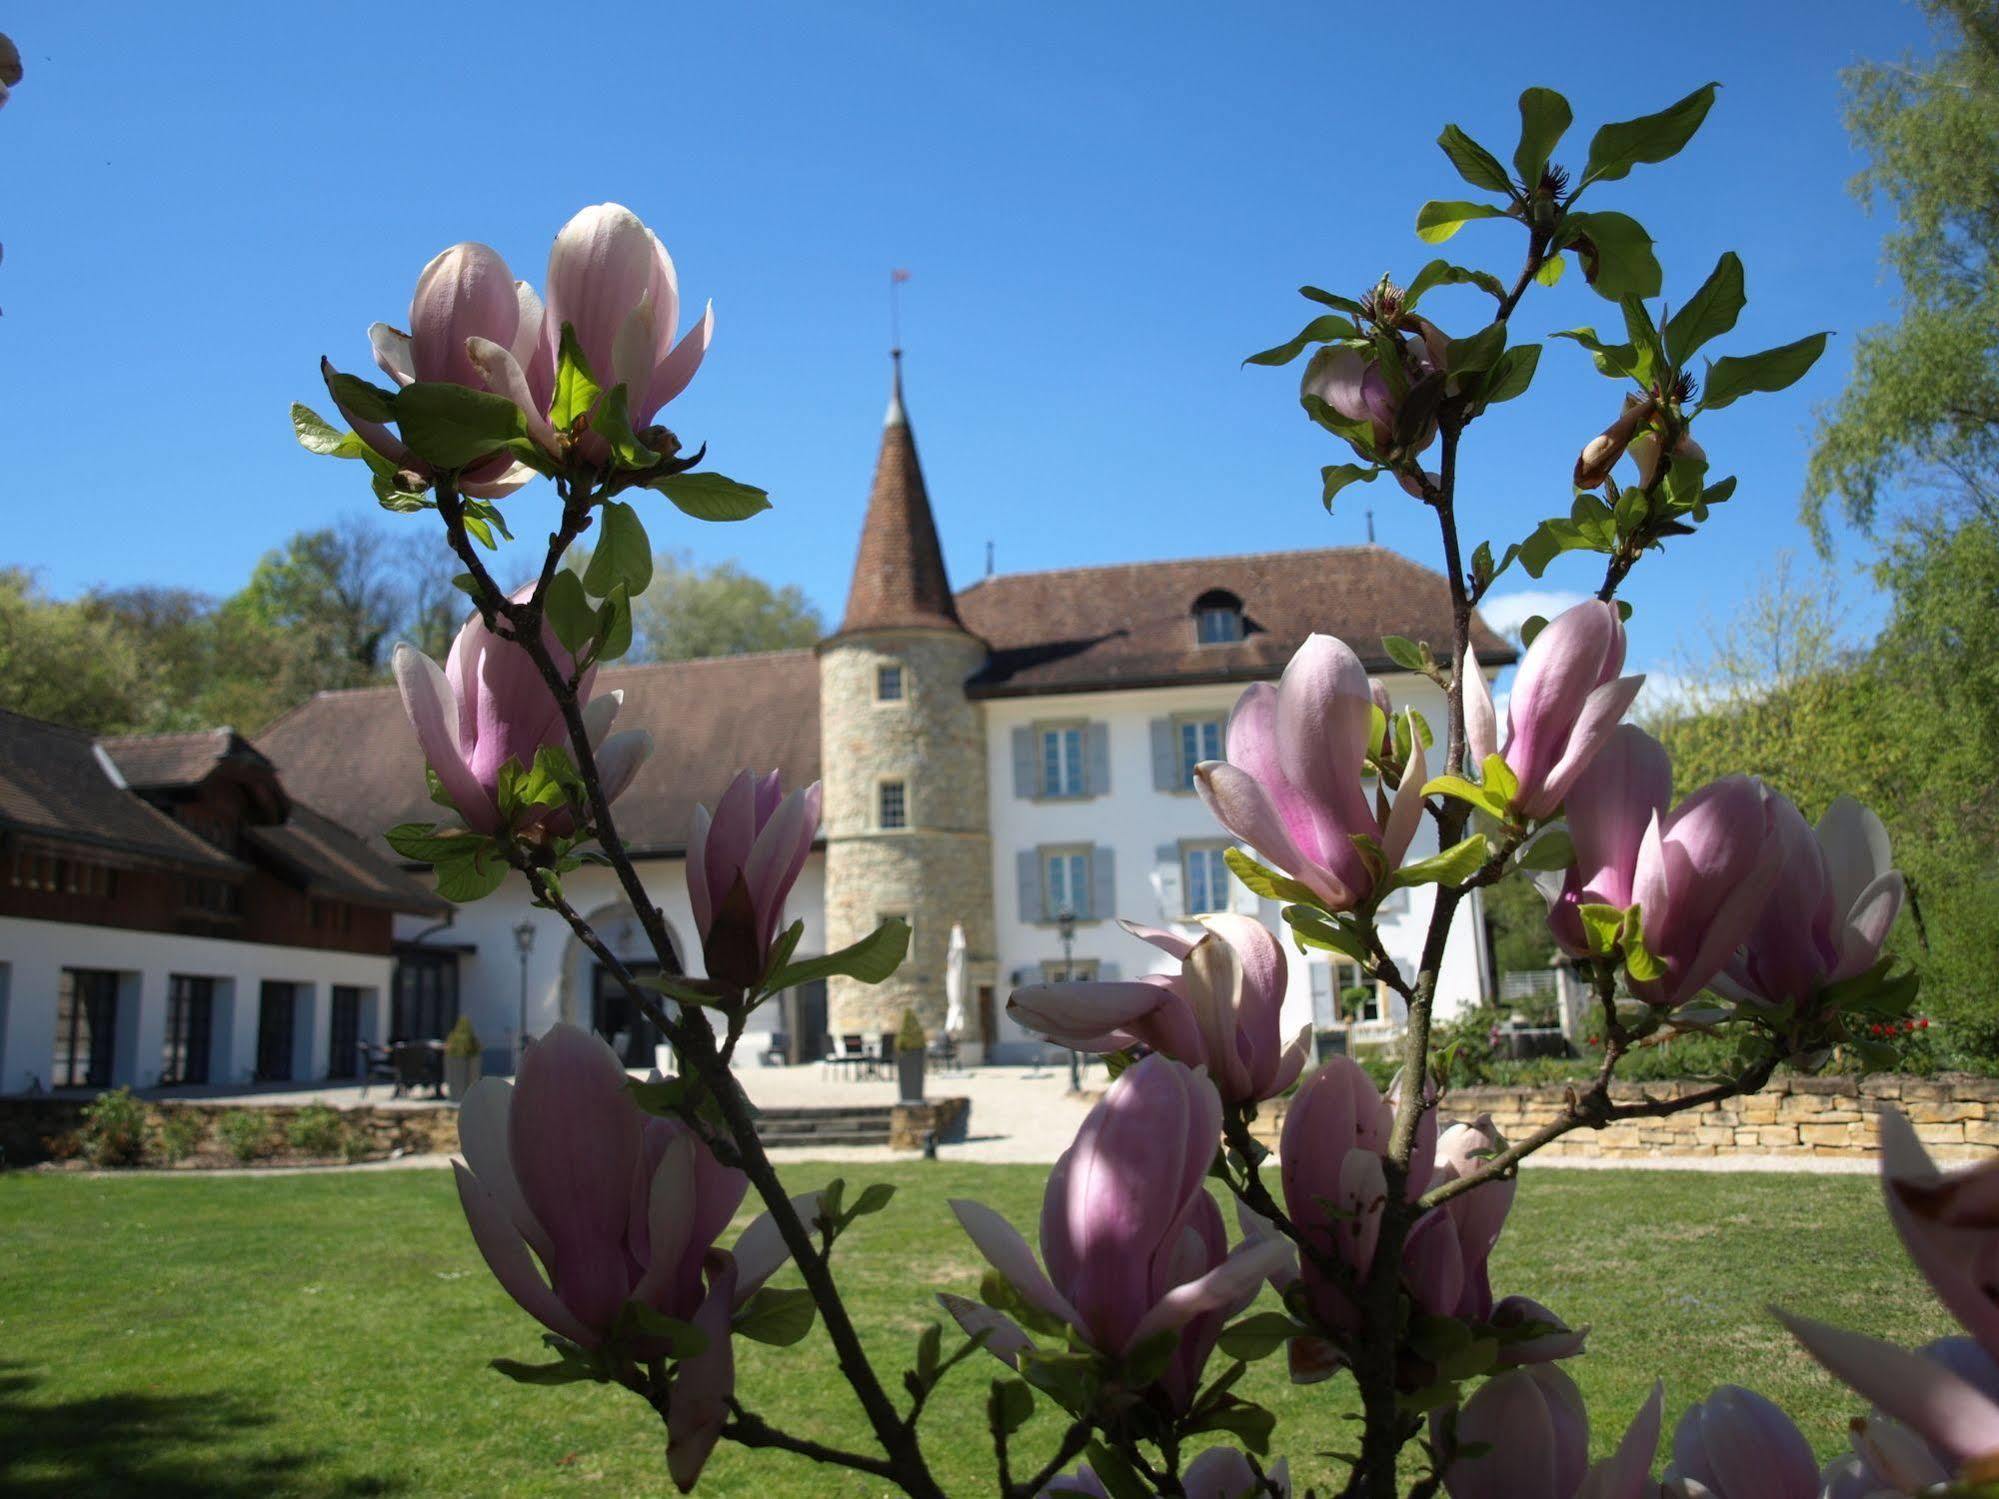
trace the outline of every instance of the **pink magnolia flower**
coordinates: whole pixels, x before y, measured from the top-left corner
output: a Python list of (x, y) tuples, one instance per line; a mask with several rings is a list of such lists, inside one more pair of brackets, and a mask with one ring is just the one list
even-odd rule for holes
[(705, 806), (697, 803), (687, 854), (689, 896), (709, 975), (746, 988), (760, 981), (767, 967), (772, 943), (782, 923), (785, 903), (807, 860), (820, 818), (821, 783), (784, 795), (776, 770), (760, 776), (744, 769), (731, 781), (712, 817)]
[[(1950, 1482), (1960, 1463), (1948, 1452), (1876, 1407), (1868, 1416), (1852, 1421), (1850, 1431), (1851, 1452), (1827, 1465), (1820, 1474), (1820, 1499), (1871, 1499), (1921, 1493)], [(1918, 1350), (1920, 1358), (1951, 1373), (1999, 1407), (1999, 1363), (1970, 1337), (1950, 1337), (1937, 1340)]]
[[(713, 333), (712, 302), (696, 324), (676, 341), (681, 310), (675, 264), (654, 232), (624, 206), (607, 202), (581, 210), (558, 232), (549, 259), (547, 331), (543, 356), (553, 371), (562, 327), (572, 326), (581, 353), (597, 383), (607, 391), (619, 384), (626, 386), (629, 420), (635, 432), (651, 424), (656, 413), (686, 388), (706, 355)], [(518, 357), (498, 349), (488, 351), (493, 388), (508, 394), (526, 411), (537, 439), (553, 445), (545, 420), (546, 400), (536, 410), (533, 376), (520, 374)], [(593, 433), (582, 438), (584, 456), (600, 463), (609, 452), (604, 440)]]
[[(510, 761), (529, 769), (541, 747), (571, 743), (559, 706), (528, 653), (511, 639), (491, 632), (476, 614), (461, 628), (443, 668), (408, 644), (397, 644), (392, 665), (405, 709), (425, 758), (466, 825), (478, 833), (500, 830), (497, 788), (502, 767)], [(606, 798), (612, 800), (627, 788), (653, 750), (651, 735), (641, 729), (608, 734), (624, 697), (621, 690), (590, 699), (593, 667), (578, 685), (584, 720)], [(573, 831), (574, 817), (565, 808), (539, 813), (535, 820), (558, 834)], [(545, 624), (543, 638), (552, 659), (565, 674), (574, 670), (573, 659)]]
[[(519, 1305), (551, 1332), (586, 1349), (601, 1346), (633, 1301), (706, 1332), (707, 1345), (675, 1370), (669, 1429), (669, 1467), (682, 1492), (690, 1488), (717, 1436), (733, 1384), (729, 1318), (787, 1258), (780, 1235), (768, 1214), (751, 1223), (726, 1252), (715, 1245), (745, 1196), (746, 1177), (716, 1161), (706, 1145), (680, 1122), (646, 1116), (633, 1101), (625, 1071), (603, 1040), (567, 1023), (554, 1026), (526, 1050), (516, 1084), (486, 1077), (467, 1094), (460, 1116), (461, 1163), (454, 1163), (458, 1192), (476, 1244), (500, 1284)], [(632, 1345), (641, 1358), (662, 1352), (641, 1336)], [(808, 1219), (816, 1209), (815, 1196), (793, 1202)]]
[[(1180, 1476), (1181, 1489), (1187, 1499), (1245, 1499), (1254, 1492), (1256, 1499), (1263, 1499), (1270, 1490), (1258, 1486), (1258, 1479), (1247, 1458), (1235, 1448), (1219, 1447), (1208, 1449), (1190, 1462)], [(1095, 1499), (1109, 1499), (1107, 1491), (1088, 1464), (1074, 1474), (1058, 1477), (1040, 1492), (1044, 1496), (1080, 1495)], [(1286, 1499), (1292, 1494), (1287, 1461), (1281, 1460), (1264, 1470), (1264, 1478)]]
[(1514, 805), (1523, 816), (1536, 819), (1551, 817), (1630, 707), (1644, 681), (1643, 676), (1620, 676), (1625, 656), (1625, 629), (1614, 605), (1590, 599), (1561, 613), (1540, 630), (1522, 661), (1507, 705), (1508, 733), (1502, 756), (1519, 783)]
[(1782, 849), (1782, 875), (1742, 950), (1728, 965), (1724, 990), (1776, 1003), (1810, 1004), (1823, 988), (1873, 967), (1900, 911), (1906, 891), (1902, 875), (1892, 867), (1887, 833), (1876, 814), (1848, 797), (1834, 800), (1814, 830), (1789, 800), (1773, 795), (1775, 834)]
[[(1589, 1421), (1579, 1390), (1567, 1376), (1551, 1365), (1505, 1372), (1486, 1381), (1457, 1412), (1456, 1433), (1460, 1446), (1483, 1445), (1483, 1453), (1455, 1458), (1444, 1474), (1444, 1486), (1451, 1499), (1657, 1499), (1659, 1486), (1650, 1473), (1659, 1440), (1663, 1388), (1657, 1382), (1610, 1457), (1587, 1467)], [(1441, 1419), (1433, 1418), (1433, 1433), (1441, 1429)]]
[(1557, 885), (1558, 895), (1549, 906), (1549, 927), (1561, 947), (1572, 956), (1587, 957), (1590, 951), (1577, 909), (1581, 904), (1605, 904), (1624, 909), (1633, 902), (1633, 874), (1648, 829), (1671, 805), (1672, 769), (1665, 750), (1652, 736), (1634, 725), (1618, 725), (1570, 789), (1566, 801), (1566, 820), (1575, 851), (1574, 863)]
[[(1403, 398), (1395, 393), (1444, 368), (1444, 353), (1449, 337), (1425, 319), (1411, 316), (1405, 322), (1413, 336), (1392, 335), (1401, 355), (1400, 385), (1391, 380), (1376, 354), (1345, 346), (1325, 346), (1308, 363), (1301, 378), (1301, 396), (1315, 396), (1343, 418), (1367, 426), (1375, 454), (1385, 459), (1397, 446), (1396, 435)], [(1415, 454), (1427, 449), (1436, 437), (1437, 426), (1433, 418), (1414, 437), (1407, 450)]]
[(1468, 642), (1466, 647), (1463, 698), (1469, 771), (1478, 777), (1487, 758), (1498, 752), (1497, 722), (1494, 704), (1474, 647)]
[[(980, 1251), (1030, 1308), (1067, 1326), (1088, 1346), (1115, 1359), (1159, 1333), (1177, 1332), (1179, 1341), (1160, 1380), (1160, 1390), (1176, 1410), (1186, 1411), (1223, 1323), (1254, 1300), (1262, 1281), (1285, 1257), (1286, 1245), (1256, 1240), (1229, 1251), (1219, 1211), (1204, 1185), (1221, 1127), (1221, 1100), (1204, 1074), (1156, 1053), (1123, 1072), (1093, 1109), (1046, 1182), (1040, 1226), (1043, 1269), (1020, 1234), (995, 1211), (975, 1201), (954, 1200), (951, 1208)], [(1034, 1344), (1015, 1322), (987, 1307), (948, 1295), (939, 1299), (968, 1332), (988, 1331), (987, 1350), (1011, 1365)]]
[(1657, 1007), (1673, 1007), (1697, 995), (1721, 970), (1754, 927), (1783, 868), (1783, 846), (1775, 836), (1771, 793), (1758, 781), (1738, 774), (1712, 782), (1689, 795), (1663, 819), (1655, 815), (1646, 830), (1632, 874), (1632, 895), (1640, 910), (1644, 945), (1665, 967), (1662, 977), (1630, 981), (1634, 993)]
[(1226, 1104), (1252, 1104), (1286, 1092), (1302, 1070), (1312, 1033), (1309, 1022), (1287, 1047), (1278, 1032), (1288, 966), (1283, 948), (1262, 924), (1242, 915), (1220, 914), (1202, 918), (1208, 932), (1197, 940), (1125, 922), (1126, 929), (1182, 963), (1179, 975), (1149, 975), (1134, 981), (1071, 982), (1031, 985), (1014, 991), (1007, 1012), (1025, 1028), (1060, 1045), (1099, 1054), (1138, 1043), (1192, 1066), (1204, 1066)]
[(1586, 444), (1579, 455), (1574, 469), (1573, 482), (1577, 488), (1590, 489), (1600, 487), (1633, 441), (1641, 426), (1650, 420), (1656, 410), (1656, 402), (1652, 397), (1640, 398), (1626, 393), (1619, 417), (1601, 433)]
[(1587, 1325), (1578, 1329), (1571, 1328), (1557, 1314), (1527, 1296), (1511, 1295), (1496, 1302), (1486, 1322), (1488, 1327), (1505, 1333), (1524, 1332), (1529, 1328), (1541, 1329), (1532, 1336), (1514, 1336), (1501, 1344), (1496, 1361), (1500, 1368), (1556, 1361), (1582, 1353), (1589, 1329)]
[(1973, 1337), (1976, 1352), (1949, 1340), (1921, 1353), (1780, 1311), (1776, 1314), (1819, 1362), (1877, 1408), (1854, 1443), (1862, 1468), (1935, 1483), (1931, 1468), (1942, 1468), (1942, 1477), (1999, 1478), (1999, 1385), (1992, 1377), (1993, 1360), (1999, 1357), (1999, 1300), (1994, 1293), (1999, 1265), (1999, 1162), (1983, 1162), (1947, 1173), (1938, 1171), (1903, 1115), (1885, 1107), (1879, 1116), (1883, 1188), (1890, 1217), (1905, 1247), (1941, 1301)]
[(1820, 1499), (1819, 1467), (1811, 1447), (1788, 1416), (1767, 1398), (1740, 1386), (1725, 1385), (1687, 1409), (1674, 1429), (1671, 1447), (1672, 1458), (1662, 1478), (1663, 1490), (1672, 1499)]
[(1343, 641), (1315, 634), (1295, 654), (1276, 686), (1259, 682), (1243, 692), (1227, 724), (1226, 760), (1203, 762), (1195, 772), (1196, 789), (1220, 824), (1273, 865), (1311, 889), (1330, 910), (1346, 910), (1366, 900), (1376, 887), (1376, 873), (1353, 840), (1360, 835), (1378, 844), (1387, 871), (1400, 867), (1419, 825), (1427, 771), (1420, 739), (1413, 734), (1410, 762), (1385, 817), (1369, 806), (1360, 781), (1369, 747), (1372, 700), (1369, 681), (1358, 657)]
[[(378, 366), (399, 388), (418, 381), (452, 383), (475, 389), (489, 389), (481, 348), (499, 349), (528, 370), (521, 377), (522, 391), (538, 390), (539, 410), (546, 411), (553, 380), (553, 363), (538, 356), (544, 341), (543, 307), (532, 286), (514, 279), (504, 260), (485, 244), (461, 243), (444, 250), (424, 267), (411, 300), (408, 332), (377, 322), (368, 330)], [(468, 466), (460, 475), (460, 489), (472, 497), (493, 498), (513, 492), (535, 475), (503, 452)], [(322, 359), (322, 370), (342, 414), (369, 448), (396, 465), (427, 473), (427, 468), (387, 426), (359, 415), (333, 391), (333, 365)]]
[[(1496, 1311), (1487, 1264), (1511, 1207), (1517, 1187), (1516, 1179), (1508, 1177), (1486, 1182), (1449, 1200), (1436, 1209), (1449, 1231), (1430, 1230), (1427, 1245), (1418, 1245), (1412, 1232), (1409, 1253), (1452, 1260), (1456, 1263), (1418, 1272), (1417, 1279), (1435, 1284), (1459, 1284), (1462, 1289), (1447, 1314), (1478, 1322), (1488, 1321)], [(1436, 1167), (1429, 1183), (1430, 1188), (1471, 1175), (1507, 1144), (1488, 1115), (1483, 1115), (1474, 1123), (1454, 1123), (1439, 1133), (1436, 1149)]]
[[(1338, 1256), (1360, 1277), (1372, 1266), (1387, 1190), (1383, 1162), (1393, 1129), (1394, 1107), (1356, 1062), (1336, 1055), (1308, 1077), (1294, 1096), (1284, 1122), (1279, 1150), (1281, 1183), (1288, 1216), (1318, 1253)], [(1461, 1260), (1455, 1283), (1447, 1283), (1454, 1260), (1449, 1256), (1425, 1257), (1415, 1242), (1420, 1234), (1450, 1231), (1445, 1208), (1433, 1209), (1412, 1233), (1404, 1274), (1414, 1267), (1426, 1280), (1419, 1297), (1428, 1310), (1447, 1313), (1454, 1308), (1463, 1289)], [(1338, 1286), (1305, 1254), (1297, 1263), (1309, 1302), (1320, 1325), (1336, 1335), (1358, 1330), (1358, 1313)], [(1435, 1110), (1427, 1110), (1418, 1131), (1406, 1191), (1411, 1200), (1421, 1195), (1431, 1180), (1438, 1139)], [(1294, 1350), (1293, 1378), (1323, 1377), (1339, 1366), (1336, 1359), (1307, 1348)]]

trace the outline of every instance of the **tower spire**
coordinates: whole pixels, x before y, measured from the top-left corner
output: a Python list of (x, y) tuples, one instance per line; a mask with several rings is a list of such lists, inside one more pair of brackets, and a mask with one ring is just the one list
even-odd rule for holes
[(912, 432), (903, 401), (900, 348), (892, 351), (892, 388), (870, 497), (840, 634), (883, 628), (965, 629), (955, 605)]

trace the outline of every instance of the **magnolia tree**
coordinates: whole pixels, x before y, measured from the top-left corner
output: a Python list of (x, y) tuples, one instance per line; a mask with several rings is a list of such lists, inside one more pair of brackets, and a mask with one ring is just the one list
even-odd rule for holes
[[(654, 233), (621, 206), (586, 208), (556, 235), (542, 298), (482, 244), (454, 245), (422, 270), (403, 329), (369, 330), (384, 384), (322, 367), (347, 431), (293, 408), (306, 447), (364, 463), (383, 506), (440, 520), (476, 610), (442, 666), (403, 646), (394, 669), (443, 817), (387, 835), (461, 903), (517, 877), (574, 931), (671, 1045), (675, 1074), (633, 1080), (600, 1039), (560, 1024), (532, 1043), (513, 1082), (482, 1080), (464, 1103), (458, 1189), (476, 1244), (502, 1286), (542, 1328), (552, 1359), (494, 1366), (524, 1384), (602, 1381), (638, 1395), (664, 1423), (671, 1480), (691, 1490), (718, 1441), (850, 1468), (906, 1495), (938, 1497), (922, 1420), (941, 1381), (996, 1359), (985, 1402), (999, 1493), (1239, 1499), (1293, 1492), (1273, 1416), (1239, 1391), (1248, 1364), (1281, 1353), (1296, 1382), (1351, 1378), (1363, 1413), (1338, 1492), (1468, 1499), (1999, 1493), (1999, 1166), (1939, 1176), (1897, 1115), (1882, 1115), (1888, 1207), (1914, 1257), (1970, 1334), (1912, 1354), (1793, 1317), (1795, 1335), (1876, 1407), (1826, 1474), (1786, 1415), (1749, 1390), (1723, 1387), (1679, 1418), (1661, 1476), (1657, 1389), (1606, 1461), (1589, 1465), (1589, 1414), (1565, 1367), (1585, 1338), (1527, 1287), (1494, 1288), (1489, 1268), (1525, 1156), (1568, 1131), (1683, 1111), (1762, 1087), (1775, 1069), (1886, 1061), (1875, 1034), (1914, 998), (1881, 951), (1904, 897), (1878, 818), (1840, 801), (1813, 827), (1774, 787), (1733, 775), (1675, 800), (1665, 751), (1631, 724), (1622, 581), (1730, 496), (1695, 434), (1702, 414), (1797, 380), (1826, 337), (1692, 363), (1744, 307), (1743, 270), (1732, 253), (1666, 317), (1651, 240), (1635, 219), (1596, 203), (1638, 166), (1674, 156), (1709, 111), (1712, 85), (1653, 115), (1597, 129), (1578, 171), (1553, 165), (1571, 110), (1552, 90), (1527, 90), (1510, 168), (1454, 126), (1439, 144), (1482, 199), (1424, 204), (1417, 234), (1437, 244), (1476, 220), (1506, 221), (1525, 252), (1511, 279), (1436, 258), (1403, 283), (1304, 294), (1327, 310), (1255, 364), (1304, 363), (1302, 408), (1350, 453), (1324, 469), (1324, 495), (1385, 476), (1435, 516), (1452, 605), (1448, 640), (1383, 642), (1390, 657), (1444, 689), (1445, 724), (1396, 708), (1348, 642), (1311, 637), (1275, 683), (1247, 689), (1198, 785), (1246, 886), (1280, 905), (1289, 942), (1338, 952), (1406, 1002), (1400, 1080), (1385, 1093), (1343, 1057), (1304, 1075), (1307, 1037), (1279, 1034), (1286, 944), (1239, 915), (1176, 931), (1131, 928), (1175, 969), (1133, 982), (1038, 985), (1014, 993), (1009, 1010), (1032, 1032), (1110, 1060), (1115, 1079), (1047, 1180), (1036, 1251), (1007, 1219), (975, 1201), (950, 1206), (990, 1267), (975, 1299), (950, 1295), (893, 1379), (869, 1361), (834, 1276), (837, 1245), (892, 1189), (786, 1193), (729, 1066), (749, 1015), (781, 990), (834, 972), (877, 983), (902, 960), (908, 931), (893, 921), (851, 949), (800, 962), (783, 907), (815, 834), (820, 793), (745, 769), (689, 831), (687, 873), (705, 973), (680, 973), (661, 916), (619, 837), (614, 805), (654, 746), (615, 727), (620, 694), (595, 692), (597, 667), (623, 653), (653, 562), (642, 506), (663, 499), (699, 521), (740, 521), (768, 507), (764, 493), (705, 469), (659, 417), (699, 370), (714, 327), (708, 311), (683, 334), (676, 269)], [(1601, 1013), (1602, 1068), (1544, 1128), (1509, 1142), (1485, 1119), (1449, 1122), (1432, 1025), (1447, 931), (1471, 891), (1509, 877), (1534, 880)], [(1618, 389), (1573, 467), (1574, 506), (1501, 552), (1461, 539), (1460, 448), (1484, 412), (1528, 392), (1542, 346), (1514, 339), (1522, 302), (1571, 264), (1616, 310), (1623, 333), (1563, 332)], [(1535, 575), (1567, 550), (1604, 557), (1597, 598), (1530, 628), (1503, 731), (1469, 642), (1473, 608), (1510, 565)], [(799, 1436), (734, 1375), (735, 1338), (793, 1345), (819, 1326), (866, 1422), (846, 1447)], [(1671, 1099), (1611, 1090), (1630, 1050), (1691, 1029), (1734, 1038), (1731, 1074)], [(563, 880), (585, 862), (610, 866), (652, 942), (662, 976), (634, 974), (571, 906)], [(555, 489), (545, 554), (525, 585), (497, 580), (485, 555), (507, 528), (498, 505), (539, 475)], [(1436, 887), (1427, 940), (1413, 969), (1389, 956), (1376, 922), (1385, 897), (1423, 883)], [(1484, 304), (1450, 334), (1425, 308), (1444, 286)], [(1253, 1123), (1288, 1096), (1274, 1176)], [(1020, 1428), (1043, 1405), (1061, 1413), (1028, 1460)], [(726, 1247), (720, 1237), (752, 1190), (763, 1212)], [(1426, 821), (1441, 852), (1412, 859)], [(799, 1285), (768, 1283), (788, 1259)], [(588, 566), (564, 563), (587, 534)]]

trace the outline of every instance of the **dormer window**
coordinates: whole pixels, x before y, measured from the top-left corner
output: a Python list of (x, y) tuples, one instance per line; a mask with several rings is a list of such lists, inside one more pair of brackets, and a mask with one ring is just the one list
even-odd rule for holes
[(1197, 644), (1206, 645), (1240, 642), (1246, 636), (1242, 602), (1239, 597), (1225, 590), (1212, 590), (1195, 601), (1194, 610)]

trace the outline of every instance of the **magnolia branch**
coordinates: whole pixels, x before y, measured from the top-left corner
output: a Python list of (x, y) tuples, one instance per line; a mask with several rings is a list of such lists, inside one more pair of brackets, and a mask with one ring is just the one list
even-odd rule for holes
[[(716, 1050), (713, 1029), (697, 1006), (685, 1009), (673, 1043), (683, 1066), (694, 1071), (713, 1097), (734, 1142), (740, 1166), (758, 1191), (820, 1312), (838, 1361), (892, 1467), (894, 1480), (914, 1499), (944, 1499), (925, 1462), (915, 1433), (905, 1428), (868, 1360), (823, 1256), (810, 1238), (764, 1150), (745, 1099)], [(437, 485), (438, 502), (453, 549), (472, 573), (483, 607), (507, 616), (515, 643), (527, 652), (559, 705), (589, 802), (597, 838), (651, 941), (664, 972), (682, 972), (659, 911), (646, 890), (617, 831), (595, 762), (575, 688), (553, 659), (541, 630), (541, 588), (522, 606), (512, 606), (492, 578), (465, 530), (463, 504), (448, 478)], [(565, 525), (550, 537), (551, 552), (565, 547), (582, 526), (571, 529), (578, 502), (572, 497), (565, 511)]]

